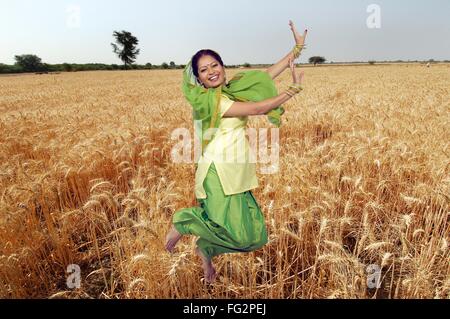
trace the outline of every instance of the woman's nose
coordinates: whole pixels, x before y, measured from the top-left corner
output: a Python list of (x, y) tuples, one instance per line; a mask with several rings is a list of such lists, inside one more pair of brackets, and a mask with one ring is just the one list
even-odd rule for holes
[(213, 68), (211, 67), (209, 67), (208, 70), (208, 74), (209, 76), (214, 74), (215, 73)]

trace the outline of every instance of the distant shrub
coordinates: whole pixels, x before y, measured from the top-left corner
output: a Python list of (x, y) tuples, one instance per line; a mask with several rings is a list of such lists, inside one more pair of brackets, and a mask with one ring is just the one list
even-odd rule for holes
[(320, 56), (314, 56), (309, 58), (309, 63), (314, 64), (315, 67), (317, 64), (321, 64), (326, 62), (326, 59), (324, 57)]
[(73, 71), (73, 67), (72, 65), (68, 63), (64, 63), (62, 66), (62, 69), (66, 72), (71, 72)]
[(0, 62), (0, 72), (1, 74), (12, 73), (19, 73), (23, 72), (23, 69), (19, 66), (15, 65), (11, 65), (1, 64)]
[(46, 66), (38, 56), (31, 54), (25, 54), (23, 55), (16, 55), (15, 58), (16, 62), (15, 64), (20, 67), (23, 71), (28, 72), (40, 72), (47, 71)]

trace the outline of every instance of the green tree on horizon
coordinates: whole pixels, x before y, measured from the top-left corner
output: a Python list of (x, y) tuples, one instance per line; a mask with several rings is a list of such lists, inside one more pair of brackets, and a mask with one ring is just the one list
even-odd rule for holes
[(123, 30), (122, 32), (114, 31), (113, 35), (116, 39), (116, 43), (111, 43), (113, 48), (113, 52), (118, 55), (119, 58), (123, 61), (125, 69), (130, 65), (134, 63), (138, 54), (140, 53), (140, 49), (137, 48), (137, 44), (139, 43), (139, 40), (129, 32)]
[(15, 65), (21, 68), (23, 71), (28, 72), (34, 72), (43, 71), (45, 70), (45, 66), (42, 62), (41, 58), (35, 55), (31, 54), (26, 54), (22, 55), (16, 55), (15, 58), (16, 61)]
[(309, 63), (314, 64), (315, 67), (317, 64), (321, 64), (326, 62), (326, 59), (324, 57), (320, 56), (314, 56), (309, 58)]

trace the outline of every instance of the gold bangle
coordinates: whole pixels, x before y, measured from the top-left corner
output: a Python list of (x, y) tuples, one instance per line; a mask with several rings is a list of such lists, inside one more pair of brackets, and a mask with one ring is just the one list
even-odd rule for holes
[(295, 59), (299, 58), (300, 55), (302, 50), (306, 48), (304, 44), (302, 45), (298, 44), (294, 46), (293, 52)]
[(288, 90), (284, 92), (286, 93), (286, 94), (292, 98), (295, 94), (292, 92)]
[(302, 88), (301, 85), (302, 84), (294, 83), (288, 87), (298, 92), (302, 91), (303, 90), (303, 86)]
[(298, 91), (296, 91), (292, 89), (288, 89), (288, 90), (291, 94), (296, 95), (300, 92)]
[(300, 92), (301, 90), (301, 88), (293, 86), (289, 86), (289, 88), (297, 92)]
[(296, 94), (300, 93), (300, 90), (292, 89), (294, 88), (289, 88), (290, 91), (295, 93)]

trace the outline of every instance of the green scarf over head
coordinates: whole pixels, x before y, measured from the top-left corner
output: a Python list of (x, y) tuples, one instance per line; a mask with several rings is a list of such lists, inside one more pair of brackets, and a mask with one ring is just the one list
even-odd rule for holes
[[(206, 131), (210, 129), (218, 129), (220, 122), (220, 100), (222, 93), (233, 101), (246, 102), (250, 101), (257, 102), (277, 96), (278, 93), (273, 80), (267, 72), (255, 70), (247, 71), (238, 73), (231, 79), (227, 85), (223, 85), (217, 88), (204, 88), (198, 81), (193, 72), (191, 60), (184, 69), (182, 90), (186, 98), (193, 108), (193, 115), (194, 121), (201, 121), (202, 126), (201, 130), (202, 154), (214, 135), (209, 137)], [(284, 107), (280, 106), (266, 114), (270, 123), (274, 124), (277, 128), (281, 126), (281, 116), (285, 113)]]

